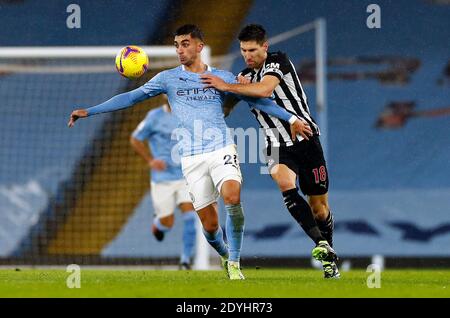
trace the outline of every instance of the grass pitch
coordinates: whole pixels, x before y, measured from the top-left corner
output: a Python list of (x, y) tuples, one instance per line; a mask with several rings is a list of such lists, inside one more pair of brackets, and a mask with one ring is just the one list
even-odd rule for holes
[(450, 270), (388, 270), (381, 273), (381, 288), (367, 288), (367, 281), (370, 274), (360, 270), (344, 271), (340, 280), (323, 280), (321, 271), (300, 269), (243, 269), (246, 281), (229, 281), (223, 271), (172, 271), (150, 270), (81, 270), (81, 289), (68, 289), (66, 281), (70, 274), (63, 270), (39, 270), (27, 269), (23, 270), (5, 269), (0, 271), (0, 297), (133, 297), (178, 298), (256, 298), (260, 297), (274, 298), (283, 297), (292, 298), (315, 297), (450, 297)]

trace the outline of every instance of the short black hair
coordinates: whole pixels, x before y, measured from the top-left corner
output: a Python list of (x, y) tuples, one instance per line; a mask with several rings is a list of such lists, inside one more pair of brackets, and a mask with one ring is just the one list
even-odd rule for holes
[(263, 43), (267, 41), (267, 36), (266, 31), (262, 25), (256, 24), (248, 24), (241, 30), (238, 36), (239, 41), (256, 41), (257, 43), (262, 45)]
[(186, 24), (176, 29), (175, 33), (174, 31), (174, 36), (187, 35), (191, 35), (192, 38), (196, 38), (202, 41), (204, 41), (204, 35), (200, 28), (196, 25), (192, 24)]

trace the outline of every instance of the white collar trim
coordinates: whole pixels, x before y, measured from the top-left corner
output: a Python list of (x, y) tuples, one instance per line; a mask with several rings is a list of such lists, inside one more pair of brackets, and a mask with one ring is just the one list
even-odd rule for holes
[[(204, 64), (207, 66), (207, 71), (212, 71), (211, 65), (210, 67), (208, 64)], [(181, 65), (183, 71), (186, 71), (186, 69), (184, 65)]]

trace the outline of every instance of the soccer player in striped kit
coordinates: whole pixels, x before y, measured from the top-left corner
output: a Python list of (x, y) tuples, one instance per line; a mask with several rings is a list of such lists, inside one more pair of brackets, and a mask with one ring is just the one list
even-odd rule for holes
[[(282, 193), (286, 207), (290, 213), (316, 245), (312, 253), (316, 259), (321, 259), (325, 278), (339, 278), (340, 274), (336, 265), (337, 257), (331, 253), (329, 258), (317, 254), (325, 251), (317, 247), (328, 244), (333, 246), (333, 229), (334, 223), (328, 202), (328, 187), (329, 183), (327, 168), (319, 138), (320, 132), (319, 128), (311, 116), (307, 102), (307, 98), (299, 79), (294, 66), (286, 54), (279, 52), (268, 52), (268, 44), (266, 32), (262, 25), (250, 24), (243, 28), (238, 36), (242, 55), (248, 67), (239, 74), (239, 84), (227, 83), (212, 74), (205, 74), (202, 78), (207, 87), (213, 87), (221, 91), (259, 98), (265, 98), (272, 97), (279, 107), (295, 115), (310, 126), (313, 132), (312, 137), (297, 135), (293, 141), (289, 133), (289, 123), (257, 109), (251, 109), (260, 125), (264, 129), (267, 139), (267, 147), (266, 152), (269, 171)], [(300, 195), (297, 186), (297, 179), (303, 193), (308, 197), (309, 203)]]

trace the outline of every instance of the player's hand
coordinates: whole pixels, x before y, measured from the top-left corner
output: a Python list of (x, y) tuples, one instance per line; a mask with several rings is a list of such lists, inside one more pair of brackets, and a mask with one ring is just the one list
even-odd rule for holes
[(236, 77), (238, 83), (241, 84), (250, 84), (251, 82), (249, 78), (245, 77), (240, 75), (241, 76), (237, 76), (237, 79)]
[(221, 91), (226, 91), (228, 87), (228, 84), (219, 77), (216, 76), (211, 74), (205, 74), (200, 76), (201, 79), (203, 84), (206, 84), (205, 88), (215, 88)]
[(88, 115), (86, 110), (82, 109), (78, 109), (78, 110), (73, 111), (70, 116), (69, 122), (68, 123), (68, 127), (70, 127), (70, 128), (74, 126), (75, 121), (79, 119), (80, 118), (84, 118)]
[(309, 140), (309, 137), (313, 136), (313, 133), (311, 128), (308, 123), (304, 122), (303, 120), (297, 119), (291, 126), (291, 134), (292, 140), (295, 140), (297, 134), (300, 134), (305, 140)]
[(158, 159), (152, 159), (149, 163), (150, 168), (154, 170), (160, 171), (165, 170), (167, 165), (166, 165), (165, 161)]

